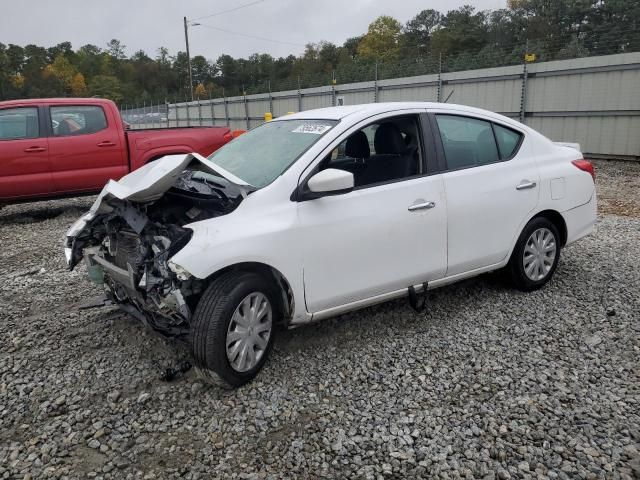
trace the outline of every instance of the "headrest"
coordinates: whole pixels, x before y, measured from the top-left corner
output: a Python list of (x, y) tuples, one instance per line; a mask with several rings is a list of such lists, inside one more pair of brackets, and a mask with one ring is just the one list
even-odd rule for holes
[(380, 125), (376, 131), (374, 143), (376, 154), (404, 154), (408, 148), (405, 144), (401, 133), (398, 127), (393, 123), (385, 123)]
[(370, 148), (368, 139), (365, 133), (361, 131), (358, 131), (351, 135), (347, 140), (345, 147), (345, 155), (348, 157), (360, 159), (368, 159), (370, 156)]

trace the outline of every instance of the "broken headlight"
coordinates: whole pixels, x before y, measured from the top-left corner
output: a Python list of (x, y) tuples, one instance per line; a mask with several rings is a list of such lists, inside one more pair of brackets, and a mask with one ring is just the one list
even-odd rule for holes
[(184, 281), (185, 281), (192, 277), (192, 274), (186, 270), (186, 269), (170, 260), (167, 263), (167, 264), (170, 270), (174, 273), (175, 273), (179, 280)]

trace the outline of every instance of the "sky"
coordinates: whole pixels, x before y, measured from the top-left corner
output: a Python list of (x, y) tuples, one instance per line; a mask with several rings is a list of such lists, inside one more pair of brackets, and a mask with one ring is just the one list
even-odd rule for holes
[[(0, 0), (0, 42), (6, 44), (12, 43), (24, 46), (31, 43), (47, 47), (69, 40), (76, 49), (85, 44), (93, 44), (104, 48), (110, 39), (117, 38), (124, 44), (128, 55), (141, 49), (154, 58), (159, 46), (166, 46), (172, 55), (184, 49), (183, 16), (203, 24), (189, 29), (191, 55), (202, 55), (214, 61), (222, 53), (245, 58), (253, 53), (268, 53), (276, 57), (302, 53), (305, 44), (325, 40), (341, 45), (347, 38), (364, 33), (369, 23), (380, 15), (391, 15), (404, 24), (423, 9), (430, 8), (445, 12), (468, 3), (481, 10), (504, 8), (507, 0), (260, 0), (240, 0), (234, 1), (204, 0), (33, 0), (28, 1)], [(253, 2), (256, 4), (235, 11), (200, 19), (204, 17)], [(238, 33), (261, 38), (254, 38), (236, 34)]]

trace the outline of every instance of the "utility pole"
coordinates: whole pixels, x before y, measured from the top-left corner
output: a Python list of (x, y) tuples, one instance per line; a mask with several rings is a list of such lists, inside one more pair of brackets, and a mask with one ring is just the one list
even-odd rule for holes
[(186, 15), (184, 18), (184, 26), (185, 36), (186, 50), (188, 66), (189, 85), (189, 89), (191, 101), (194, 101), (193, 88), (192, 73), (192, 69), (190, 57), (189, 43), (188, 32), (188, 23)]

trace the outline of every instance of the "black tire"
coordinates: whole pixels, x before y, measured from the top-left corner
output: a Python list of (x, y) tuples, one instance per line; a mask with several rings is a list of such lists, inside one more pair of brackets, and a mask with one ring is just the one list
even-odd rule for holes
[[(280, 316), (275, 288), (262, 276), (253, 272), (231, 271), (223, 274), (212, 282), (200, 299), (192, 319), (192, 348), (196, 370), (203, 379), (225, 388), (236, 388), (252, 380), (262, 368), (268, 357), (274, 343), (275, 325)], [(227, 332), (233, 315), (236, 309), (247, 296), (256, 292), (261, 293), (267, 298), (272, 310), (272, 324), (266, 349), (256, 365), (248, 371), (236, 371), (228, 360), (226, 349)]]
[[(520, 290), (527, 292), (533, 291), (541, 288), (550, 281), (554, 274), (558, 264), (561, 252), (561, 238), (557, 227), (550, 221), (543, 217), (536, 217), (526, 225), (518, 239), (508, 265), (506, 269), (514, 286)], [(531, 278), (525, 273), (524, 258), (525, 249), (528, 241), (533, 233), (541, 229), (546, 229), (551, 232), (554, 238), (556, 249), (555, 257), (549, 271), (545, 274), (544, 278), (537, 280)]]

